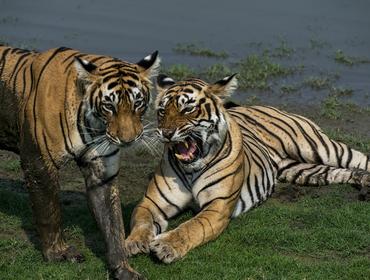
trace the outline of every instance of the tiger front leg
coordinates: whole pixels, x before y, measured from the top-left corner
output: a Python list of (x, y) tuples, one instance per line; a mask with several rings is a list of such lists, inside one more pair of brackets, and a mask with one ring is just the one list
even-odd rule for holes
[[(209, 205), (194, 217), (173, 230), (156, 236), (150, 244), (150, 250), (155, 253), (158, 258), (165, 263), (170, 263), (182, 258), (192, 249), (218, 237), (222, 233), (229, 223), (232, 214), (234, 209), (235, 203), (228, 203), (228, 200), (221, 200), (217, 199)], [(235, 193), (235, 202), (238, 195)]]
[(158, 171), (150, 183), (143, 199), (135, 209), (131, 218), (131, 232), (125, 243), (127, 251), (130, 255), (135, 255), (139, 253), (150, 253), (150, 242), (159, 234), (163, 232), (167, 229), (168, 219), (179, 213), (188, 205), (192, 198), (190, 191), (183, 186), (169, 181), (170, 176), (164, 176), (161, 171)]
[(103, 156), (99, 157), (96, 156), (89, 160), (79, 161), (78, 163), (82, 172), (84, 175), (86, 184), (88, 201), (90, 209), (94, 216), (98, 226), (104, 238), (107, 251), (107, 257), (110, 270), (112, 271), (115, 279), (140, 279), (140, 275), (129, 266), (127, 259), (127, 254), (124, 245), (125, 234), (122, 215), (121, 202), (119, 192), (117, 185), (117, 179), (119, 168), (119, 153), (108, 157)]
[(151, 206), (147, 198), (144, 198), (142, 202), (135, 209), (132, 216), (131, 221), (131, 226), (132, 230), (129, 236), (125, 242), (126, 249), (129, 255), (132, 256), (141, 253), (148, 254), (150, 251), (149, 247), (149, 243), (153, 240), (155, 236), (166, 229), (168, 224), (166, 219)]

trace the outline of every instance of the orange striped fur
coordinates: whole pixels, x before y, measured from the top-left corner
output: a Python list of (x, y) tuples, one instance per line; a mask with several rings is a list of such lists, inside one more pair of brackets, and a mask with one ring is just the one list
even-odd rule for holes
[[(170, 77), (159, 76), (157, 104), (158, 120), (158, 135), (165, 145), (161, 162), (142, 200), (134, 210), (131, 223), (131, 232), (126, 241), (126, 247), (130, 254), (154, 252), (159, 259), (167, 264), (183, 257), (192, 249), (216, 238), (227, 226), (231, 219), (265, 201), (273, 192), (278, 181), (285, 181), (297, 184), (308, 184), (319, 185), (335, 183), (348, 183), (356, 185), (361, 189), (363, 196), (367, 195), (370, 184), (370, 165), (369, 156), (331, 139), (323, 133), (321, 129), (311, 121), (301, 116), (284, 112), (272, 107), (264, 106), (240, 106), (229, 103), (223, 104), (224, 97), (230, 95), (238, 84), (234, 75), (210, 85), (198, 79), (192, 79), (175, 83)], [(199, 213), (173, 230), (167, 231), (168, 220), (188, 208), (193, 202), (199, 207)]]

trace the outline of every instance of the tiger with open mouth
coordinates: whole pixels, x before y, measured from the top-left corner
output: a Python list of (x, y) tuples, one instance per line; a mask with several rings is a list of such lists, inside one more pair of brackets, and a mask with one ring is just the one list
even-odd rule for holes
[[(368, 156), (328, 137), (315, 123), (301, 116), (284, 112), (270, 106), (240, 106), (222, 101), (237, 88), (237, 80), (235, 75), (227, 77), (213, 84), (209, 84), (199, 79), (193, 79), (177, 82), (167, 76), (159, 75), (157, 84), (158, 94), (156, 102), (158, 118), (158, 134), (164, 145), (164, 152), (159, 166), (150, 182), (143, 199), (134, 210), (131, 221), (131, 232), (126, 241), (127, 252), (132, 255), (152, 252), (166, 264), (184, 257), (190, 250), (215, 238), (226, 228), (231, 219), (265, 201), (273, 192), (277, 181), (283, 181), (299, 184), (323, 185), (337, 183), (349, 183), (355, 185), (360, 189), (362, 198), (366, 198), (370, 184), (370, 162)], [(188, 208), (191, 203), (195, 203), (200, 209), (199, 213), (173, 230), (167, 231), (168, 220)]]

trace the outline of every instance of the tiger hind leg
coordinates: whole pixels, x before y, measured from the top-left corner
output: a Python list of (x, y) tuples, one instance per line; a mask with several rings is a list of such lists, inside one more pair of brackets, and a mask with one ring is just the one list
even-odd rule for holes
[(48, 261), (60, 261), (69, 260), (73, 262), (82, 262), (85, 258), (72, 246), (68, 246), (65, 241), (62, 235), (61, 224), (61, 211), (58, 196), (59, 187), (58, 183), (56, 170), (46, 166), (44, 161), (38, 157), (33, 156), (29, 154), (21, 153), (21, 162), (25, 175), (25, 179), (29, 195), (31, 202), (32, 210), (38, 233), (41, 241), (41, 245), (44, 258)]
[(288, 182), (300, 185), (317, 185), (340, 184), (351, 184), (360, 190), (359, 197), (360, 200), (369, 200), (370, 188), (370, 172), (360, 169), (348, 169), (316, 164), (307, 163), (303, 163), (289, 159), (284, 159), (279, 163), (279, 167), (277, 175), (277, 179), (282, 182)]

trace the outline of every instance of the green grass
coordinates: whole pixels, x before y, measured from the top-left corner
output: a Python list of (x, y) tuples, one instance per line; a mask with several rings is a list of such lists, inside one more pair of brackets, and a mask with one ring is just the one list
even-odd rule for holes
[(264, 90), (271, 89), (270, 80), (274, 78), (287, 76), (293, 74), (296, 70), (290, 67), (285, 67), (278, 63), (272, 61), (269, 56), (265, 55), (260, 56), (258, 55), (250, 55), (244, 59), (239, 62), (235, 72), (239, 72), (239, 89), (255, 89)]
[[(331, 186), (318, 189), (303, 188), (306, 193), (295, 202), (284, 201), (279, 198), (272, 198), (261, 206), (233, 220), (230, 225), (218, 239), (192, 251), (182, 260), (170, 265), (161, 264), (148, 256), (138, 256), (130, 260), (131, 265), (149, 279), (173, 279), (175, 274), (177, 279), (368, 279), (370, 275), (370, 225), (369, 220), (370, 204), (353, 200), (353, 189), (347, 186)], [(65, 263), (45, 263), (35, 245), (24, 238), (24, 230), (34, 233), (34, 229), (31, 223), (31, 215), (26, 195), (0, 190), (0, 227), (1, 231), (0, 248), (0, 279), (107, 279), (107, 271), (101, 237), (84, 203), (79, 203), (71, 207), (66, 207), (64, 213), (66, 224), (65, 234), (69, 242), (75, 244), (86, 255), (86, 260), (83, 264)], [(190, 212), (178, 218), (172, 225), (191, 217)], [(124, 212), (130, 212), (132, 207)]]
[(324, 99), (322, 103), (321, 114), (322, 116), (327, 118), (330, 119), (339, 119), (341, 116), (340, 105), (341, 105), (336, 95), (330, 95)]
[(312, 76), (307, 78), (303, 81), (303, 85), (307, 86), (314, 90), (321, 90), (329, 88), (332, 84), (332, 79), (328, 78), (330, 77), (324, 77)]
[(18, 160), (11, 159), (9, 160), (1, 160), (0, 163), (0, 169), (2, 169), (9, 172), (19, 172), (21, 169), (20, 161)]
[(336, 50), (334, 58), (337, 63), (338, 63), (350, 66), (352, 66), (356, 64), (369, 63), (370, 63), (370, 59), (366, 58), (350, 56), (345, 54), (344, 53), (342, 50)]
[(301, 87), (299, 85), (295, 84), (284, 84), (280, 86), (280, 91), (283, 93), (293, 93), (298, 91)]
[(215, 58), (227, 58), (229, 55), (224, 51), (220, 51), (218, 52), (205, 47), (198, 44), (190, 43), (179, 43), (172, 50), (178, 53), (188, 54), (194, 56), (214, 57)]
[(271, 50), (270, 49), (266, 49), (265, 51), (267, 54), (271, 54), (271, 56), (281, 58), (288, 58), (292, 56), (295, 52), (295, 49), (288, 46), (287, 42), (284, 40), (280, 40), (279, 43), (279, 45)]
[(273, 61), (269, 55), (264, 54), (262, 55), (250, 55), (232, 65), (228, 66), (223, 64), (217, 63), (205, 68), (195, 69), (183, 64), (175, 64), (164, 69), (163, 72), (176, 80), (180, 80), (192, 77), (198, 77), (210, 82), (214, 82), (223, 78), (224, 77), (234, 73), (238, 73), (239, 86), (237, 87), (241, 90), (253, 89), (260, 90), (271, 90), (271, 81), (280, 77), (285, 77), (299, 71), (299, 67), (287, 67)]
[(358, 133), (345, 133), (342, 129), (338, 128), (332, 128), (330, 129), (326, 129), (325, 132), (329, 137), (335, 140), (345, 143), (351, 147), (358, 150), (368, 154), (370, 153), (370, 139), (367, 139), (362, 135)]

